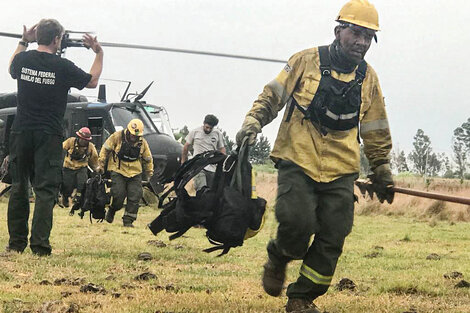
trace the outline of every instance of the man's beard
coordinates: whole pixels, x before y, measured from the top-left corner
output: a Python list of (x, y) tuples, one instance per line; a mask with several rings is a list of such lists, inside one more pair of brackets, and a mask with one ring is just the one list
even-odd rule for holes
[(330, 47), (330, 52), (332, 64), (332, 68), (336, 71), (342, 73), (351, 73), (360, 62), (358, 62), (346, 54), (343, 49), (339, 40), (334, 40)]

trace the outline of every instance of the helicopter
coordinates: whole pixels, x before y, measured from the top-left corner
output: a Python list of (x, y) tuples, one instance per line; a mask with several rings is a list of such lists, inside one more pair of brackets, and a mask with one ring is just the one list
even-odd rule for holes
[[(83, 126), (89, 127), (92, 135), (92, 141), (99, 151), (106, 140), (112, 133), (125, 129), (131, 119), (137, 118), (143, 121), (145, 130), (144, 137), (148, 143), (153, 157), (155, 167), (153, 176), (150, 180), (152, 191), (157, 194), (164, 188), (161, 182), (171, 177), (179, 166), (182, 146), (169, 131), (169, 122), (167, 112), (163, 107), (147, 103), (141, 100), (152, 84), (146, 88), (132, 100), (125, 99), (120, 102), (110, 103), (106, 101), (105, 85), (100, 85), (97, 101), (89, 101), (85, 96), (78, 94), (69, 94), (63, 122), (64, 138), (72, 136)], [(16, 113), (16, 93), (0, 94), (0, 164), (8, 154), (9, 135)], [(161, 127), (156, 127), (156, 123)]]
[[(182, 148), (182, 144), (175, 140), (170, 126), (168, 114), (163, 106), (147, 103), (142, 99), (151, 86), (153, 82), (148, 85), (142, 92), (133, 94), (128, 93), (130, 81), (120, 101), (109, 104), (106, 99), (106, 85), (100, 85), (97, 100), (92, 102), (84, 95), (69, 93), (67, 103), (63, 126), (64, 130), (64, 139), (73, 136), (81, 127), (86, 126), (91, 130), (93, 142), (98, 151), (113, 132), (123, 130), (131, 119), (138, 118), (142, 120), (145, 128), (144, 137), (148, 143), (154, 159), (154, 174), (150, 181), (151, 190), (157, 195), (164, 189), (163, 182), (171, 178), (179, 167)], [(0, 164), (8, 154), (9, 135), (16, 112), (16, 92), (0, 94)], [(280, 63), (287, 63), (283, 60), (212, 52), (128, 44), (100, 42), (100, 46), (107, 47), (152, 50), (203, 55)], [(71, 34), (93, 33), (65, 30), (60, 47), (57, 52), (58, 55), (64, 55), (68, 47), (86, 47), (81, 39), (72, 38)], [(23, 35), (11, 33), (0, 32), (0, 36), (20, 39)]]

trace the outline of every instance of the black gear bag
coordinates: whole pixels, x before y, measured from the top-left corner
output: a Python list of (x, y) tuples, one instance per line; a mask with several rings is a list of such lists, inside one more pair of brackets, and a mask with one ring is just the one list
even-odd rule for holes
[[(174, 184), (160, 199), (159, 205), (164, 208), (159, 216), (148, 225), (153, 234), (156, 235), (163, 230), (172, 233), (170, 240), (180, 237), (194, 225), (203, 225), (207, 230), (206, 235), (211, 243), (216, 246), (203, 250), (207, 252), (222, 250), (221, 255), (225, 255), (233, 247), (242, 246), (245, 239), (251, 236), (261, 228), (267, 202), (261, 198), (252, 198), (252, 169), (248, 159), (248, 149), (246, 139), (237, 153), (228, 156), (216, 151), (209, 151), (198, 155), (183, 164), (174, 176)], [(205, 187), (197, 192), (195, 197), (190, 197), (184, 187), (192, 178), (209, 164), (216, 164), (217, 166), (212, 189)], [(177, 196), (162, 206), (163, 201), (174, 190)]]
[(105, 216), (105, 206), (110, 202), (110, 197), (106, 190), (105, 180), (100, 175), (96, 175), (88, 179), (85, 185), (77, 202), (71, 207), (70, 215), (74, 215), (74, 212), (80, 210), (78, 215), (83, 219), (85, 212), (90, 211), (90, 223), (92, 220), (92, 218), (102, 222)]

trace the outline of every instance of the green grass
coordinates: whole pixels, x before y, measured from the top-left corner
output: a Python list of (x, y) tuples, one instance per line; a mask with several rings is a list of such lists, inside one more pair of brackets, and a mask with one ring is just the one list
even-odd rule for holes
[[(270, 212), (265, 227), (259, 235), (246, 241), (244, 246), (231, 250), (228, 255), (218, 258), (200, 251), (210, 246), (204, 235), (204, 229), (192, 229), (183, 237), (170, 242), (166, 234), (152, 235), (145, 225), (159, 213), (148, 207), (141, 209), (134, 229), (122, 228), (120, 221), (122, 211), (118, 212), (114, 224), (89, 223), (88, 219), (80, 220), (78, 216), (69, 217), (66, 209), (55, 208), (52, 236), (53, 256), (40, 258), (32, 255), (29, 248), (23, 253), (0, 257), (0, 312), (73, 312), (76, 306), (80, 312), (137, 312), (141, 313), (170, 312), (283, 312), (286, 299), (284, 294), (278, 298), (269, 297), (264, 293), (260, 284), (261, 269), (266, 257), (265, 245), (276, 229), (274, 214)], [(315, 302), (328, 313), (345, 312), (404, 312), (414, 309), (418, 312), (470, 312), (470, 288), (457, 289), (453, 287), (458, 281), (443, 278), (444, 273), (455, 271), (463, 273), (466, 280), (470, 280), (469, 223), (436, 222), (433, 226), (404, 217), (370, 216), (357, 216), (352, 234), (348, 237), (333, 280), (334, 285), (343, 277), (351, 278), (357, 285), (357, 291), (338, 291), (332, 286), (326, 295)], [(0, 247), (7, 245), (6, 205), (0, 203)], [(80, 286), (90, 282), (103, 286), (108, 294), (88, 294), (80, 292)], [(296, 280), (300, 262), (289, 264), (288, 281)], [(133, 277), (148, 271), (157, 275), (156, 279), (138, 282)], [(54, 281), (61, 278), (83, 280), (79, 285), (63, 284), (54, 286)], [(145, 251), (151, 253), (154, 259), (150, 261), (137, 261), (137, 255)], [(148, 240), (162, 240), (168, 246), (160, 248), (147, 244)], [(430, 253), (439, 254), (441, 260), (426, 260)], [(45, 279), (53, 284), (47, 285), (39, 284)], [(120, 293), (120, 298), (114, 298), (111, 292)]]

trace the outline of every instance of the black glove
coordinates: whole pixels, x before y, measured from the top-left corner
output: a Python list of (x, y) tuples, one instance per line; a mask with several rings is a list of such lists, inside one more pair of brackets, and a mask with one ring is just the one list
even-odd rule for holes
[(390, 205), (393, 201), (394, 197), (394, 189), (393, 191), (394, 183), (391, 171), (389, 164), (382, 164), (373, 170), (374, 174), (368, 177), (372, 180), (372, 185), (380, 202), (382, 203), (386, 200)]

